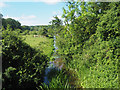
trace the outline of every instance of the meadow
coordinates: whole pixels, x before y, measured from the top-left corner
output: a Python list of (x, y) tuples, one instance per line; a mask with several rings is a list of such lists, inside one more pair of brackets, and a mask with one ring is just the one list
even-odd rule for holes
[(44, 36), (39, 37), (35, 37), (32, 35), (23, 35), (23, 37), (26, 43), (30, 45), (31, 47), (41, 51), (43, 51), (44, 54), (50, 56), (52, 55), (54, 47), (53, 46), (53, 38), (44, 37)]

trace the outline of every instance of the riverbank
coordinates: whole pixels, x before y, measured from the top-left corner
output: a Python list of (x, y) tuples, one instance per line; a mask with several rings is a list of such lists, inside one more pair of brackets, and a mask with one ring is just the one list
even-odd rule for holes
[(65, 89), (70, 88), (80, 88), (80, 89), (82, 88), (80, 83), (77, 82), (79, 81), (76, 71), (72, 70), (71, 68), (67, 68), (65, 64), (66, 64), (63, 57), (60, 57), (56, 52), (58, 48), (56, 45), (56, 38), (54, 35), (54, 45), (53, 45), (55, 49), (54, 50), (53, 56), (52, 56), (54, 59), (48, 63), (48, 67), (46, 67), (44, 81), (42, 89), (46, 89), (47, 87), (47, 89), (54, 88), (67, 88)]

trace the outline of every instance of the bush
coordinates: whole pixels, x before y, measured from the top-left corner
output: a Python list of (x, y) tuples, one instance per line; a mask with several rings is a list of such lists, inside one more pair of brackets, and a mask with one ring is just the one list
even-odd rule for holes
[(43, 52), (37, 51), (29, 46), (28, 44), (24, 43), (22, 39), (18, 34), (13, 31), (4, 30), (2, 34), (3, 34), (2, 39), (3, 37), (2, 42), (3, 46), (2, 47), (2, 61), (3, 69), (2, 67), (3, 77), (3, 88), (7, 89), (8, 88), (34, 88), (34, 89), (38, 87), (43, 81), (44, 72), (46, 64), (46, 62), (50, 59), (42, 53)]

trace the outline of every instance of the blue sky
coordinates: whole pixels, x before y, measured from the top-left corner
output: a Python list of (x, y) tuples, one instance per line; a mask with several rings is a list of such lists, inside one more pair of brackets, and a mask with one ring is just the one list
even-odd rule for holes
[(65, 2), (58, 2), (57, 0), (53, 0), (53, 2), (52, 2), (49, 0), (48, 1), (46, 0), (42, 1), (44, 0), (42, 0), (39, 2), (37, 2), (37, 0), (34, 2), (0, 2), (0, 13), (2, 13), (4, 18), (12, 18), (19, 21), (22, 25), (48, 25), (49, 23), (53, 18), (53, 16), (58, 15), (58, 16), (60, 19), (63, 12), (62, 11), (62, 7), (63, 7), (67, 6), (65, 4)]

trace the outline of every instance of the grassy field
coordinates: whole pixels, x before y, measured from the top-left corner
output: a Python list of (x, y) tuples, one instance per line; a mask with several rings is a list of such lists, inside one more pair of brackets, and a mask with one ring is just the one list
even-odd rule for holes
[(50, 56), (51, 56), (54, 48), (53, 45), (53, 39), (52, 39), (45, 37), (33, 37), (33, 35), (26, 35), (22, 37), (25, 38), (25, 42), (31, 46), (31, 47), (41, 51), (43, 51), (44, 54)]

